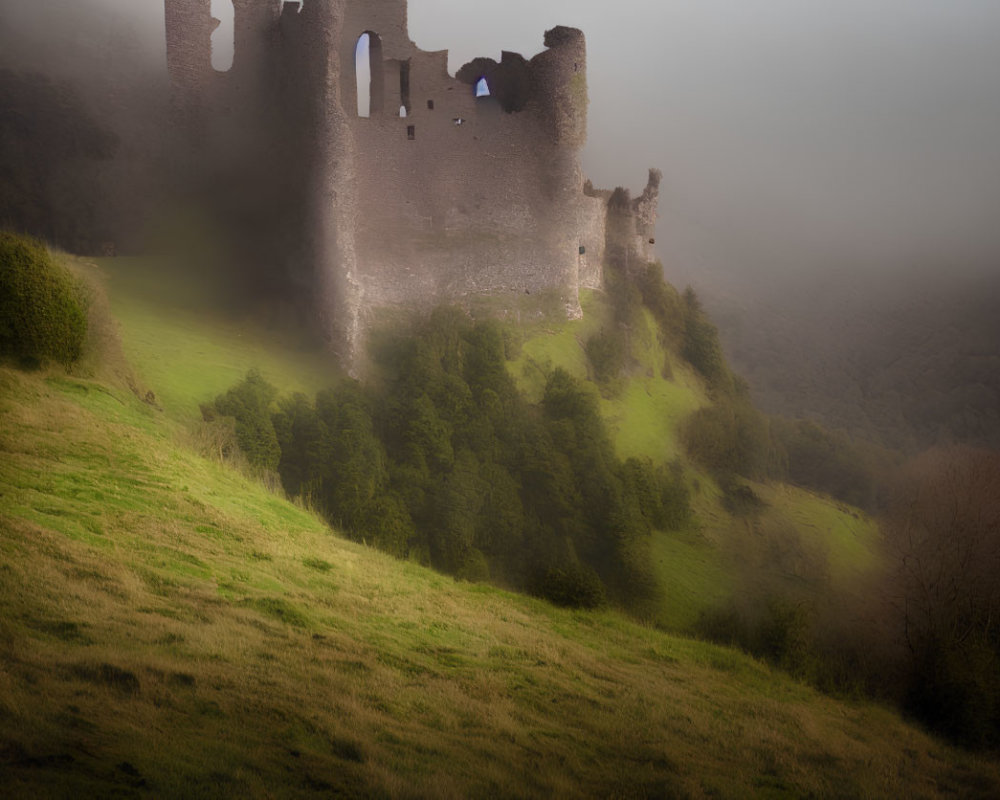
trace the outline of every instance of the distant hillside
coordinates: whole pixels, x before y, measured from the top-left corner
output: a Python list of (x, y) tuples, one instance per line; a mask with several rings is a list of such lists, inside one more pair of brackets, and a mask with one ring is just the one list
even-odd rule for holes
[[(0, 751), (0, 791), (5, 797), (377, 796), (381, 797), (554, 796), (996, 796), (1000, 791), (998, 766), (943, 746), (879, 706), (832, 700), (733, 650), (667, 635), (610, 611), (572, 612), (479, 584), (461, 582), (346, 541), (310, 514), (209, 456), (193, 409), (242, 373), (241, 361), (253, 353), (283, 387), (313, 389), (322, 360), (283, 349), (277, 339), (243, 321), (181, 313), (173, 302), (139, 304), (143, 293), (120, 263), (111, 273), (111, 296), (134, 374), (116, 356), (113, 326), (96, 326), (85, 361), (71, 374), (56, 368), (27, 373), (0, 366)], [(712, 481), (704, 475), (699, 512), (727, 527)], [(663, 558), (690, 546), (692, 530), (663, 545)], [(642, 449), (640, 443), (621, 422), (619, 447)], [(780, 509), (780, 489), (759, 485), (763, 500)], [(546, 357), (529, 338), (523, 352), (537, 364)], [(645, 401), (678, 407), (650, 386)], [(827, 530), (813, 510), (807, 519)]]
[(969, 277), (947, 271), (928, 275), (917, 272), (886, 274), (846, 272), (755, 281), (719, 272), (689, 277), (698, 287), (719, 329), (733, 368), (750, 382), (755, 402), (765, 411), (795, 417), (811, 417), (857, 436), (910, 452), (949, 441), (1000, 448), (1000, 276)]

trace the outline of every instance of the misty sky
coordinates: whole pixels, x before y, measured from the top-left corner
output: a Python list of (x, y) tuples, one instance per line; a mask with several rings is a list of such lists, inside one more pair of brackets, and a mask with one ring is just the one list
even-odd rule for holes
[(587, 171), (599, 185), (627, 184), (636, 192), (643, 184), (647, 165), (664, 171), (660, 257), (691, 258), (734, 269), (833, 267), (848, 261), (861, 268), (906, 266), (918, 262), (1000, 267), (1000, 3), (990, 0), (621, 0), (615, 2), (508, 0), (503, 7), (450, 0), (411, 0), (410, 24), (413, 40), (426, 49), (450, 47), (453, 67), (477, 52), (495, 56), (502, 47), (530, 54), (541, 48), (541, 32), (557, 22), (581, 27), (587, 33), (591, 105), (589, 142), (583, 158)]
[[(659, 252), (665, 263), (680, 259), (733, 269), (909, 266), (918, 263), (957, 269), (973, 265), (1000, 270), (1000, 1), (984, 0), (508, 0), (502, 4), (451, 0), (410, 0), (410, 37), (424, 50), (450, 49), (452, 71), (476, 54), (498, 58), (502, 48), (529, 56), (541, 49), (543, 30), (559, 23), (583, 28), (589, 41), (590, 137), (584, 156), (585, 170), (599, 187), (623, 184), (640, 191), (649, 165), (664, 171)], [(162, 0), (75, 0), (75, 4), (129, 16), (149, 52), (161, 59)], [(19, 25), (27, 15), (24, 0), (0, 0), (0, 24)], [(36, 18), (69, 0), (34, 0)]]

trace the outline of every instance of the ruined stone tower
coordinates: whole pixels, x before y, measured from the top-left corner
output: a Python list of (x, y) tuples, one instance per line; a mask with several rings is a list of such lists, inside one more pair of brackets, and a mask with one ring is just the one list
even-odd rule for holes
[[(316, 293), (332, 342), (349, 357), (358, 345), (368, 311), (381, 306), (433, 304), (482, 293), (515, 295), (546, 290), (560, 293), (568, 315), (579, 314), (579, 288), (601, 286), (611, 193), (586, 190), (578, 156), (586, 138), (586, 47), (582, 32), (561, 26), (545, 33), (545, 50), (531, 59), (504, 51), (500, 61), (476, 59), (450, 77), (447, 51), (422, 52), (408, 38), (406, 0), (235, 0), (235, 56), (229, 72), (212, 69), (210, 0), (165, 0), (168, 71), (171, 79), (173, 119), (193, 163), (228, 164), (246, 228), (277, 245), (258, 253)], [(639, 258), (648, 258), (659, 177), (655, 175), (636, 209), (634, 225), (615, 223)], [(359, 113), (356, 53), (363, 36), (370, 55), (369, 116)]]

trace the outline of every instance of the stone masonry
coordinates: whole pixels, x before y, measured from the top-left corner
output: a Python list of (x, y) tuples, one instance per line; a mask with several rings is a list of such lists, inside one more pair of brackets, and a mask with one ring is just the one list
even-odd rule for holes
[[(645, 193), (634, 201), (613, 202), (615, 193), (595, 190), (584, 179), (578, 158), (586, 138), (586, 45), (582, 32), (560, 26), (545, 33), (545, 50), (530, 59), (505, 51), (499, 60), (477, 58), (450, 77), (447, 51), (423, 52), (408, 39), (406, 0), (235, 0), (235, 53), (232, 69), (220, 73), (211, 66), (211, 36), (218, 23), (210, 14), (210, 0), (165, 0), (168, 71), (172, 88), (172, 121), (185, 164), (225, 165), (240, 178), (224, 202), (241, 210), (248, 232), (274, 244), (257, 252), (311, 291), (332, 344), (349, 359), (356, 353), (370, 310), (387, 306), (424, 306), (480, 294), (511, 296), (546, 291), (558, 293), (569, 316), (579, 315), (579, 288), (600, 288), (605, 250), (622, 251), (637, 261), (650, 259), (660, 175), (653, 170)], [(359, 115), (356, 49), (367, 33), (370, 57), (370, 116)]]

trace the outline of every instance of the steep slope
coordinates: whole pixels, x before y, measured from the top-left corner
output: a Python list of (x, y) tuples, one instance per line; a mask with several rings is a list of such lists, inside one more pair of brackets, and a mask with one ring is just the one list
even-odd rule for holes
[(261, 320), (233, 311), (224, 289), (213, 284), (211, 273), (204, 265), (180, 266), (175, 262), (146, 258), (102, 259), (97, 273), (83, 261), (75, 265), (107, 288), (111, 309), (123, 332), (125, 354), (137, 368), (141, 378), (155, 387), (155, 394), (168, 417), (188, 423), (200, 417), (198, 404), (209, 401), (244, 376), (249, 369), (257, 368), (285, 391), (314, 392), (329, 385), (341, 373), (334, 360), (284, 320), (262, 325)]
[[(343, 377), (330, 360), (280, 324), (262, 325), (259, 320), (225, 312), (225, 295), (212, 285), (209, 271), (193, 265), (187, 269), (149, 259), (111, 259), (100, 262), (114, 313), (122, 328), (126, 352), (142, 381), (154, 387), (155, 402), (167, 417), (190, 430), (199, 417), (198, 407), (238, 381), (249, 368), (257, 368), (285, 394), (300, 390), (309, 395)], [(656, 463), (678, 462), (686, 472), (696, 517), (685, 530), (654, 533), (653, 556), (665, 599), (654, 621), (671, 630), (691, 630), (703, 614), (727, 605), (741, 591), (749, 544), (766, 537), (748, 535), (747, 519), (727, 513), (716, 481), (686, 457), (678, 433), (689, 414), (712, 403), (703, 380), (669, 342), (663, 342), (651, 311), (641, 306), (630, 326), (630, 355), (634, 362), (612, 391), (601, 398), (601, 411), (610, 428), (620, 457), (648, 458)], [(839, 589), (873, 563), (875, 525), (854, 510), (798, 488), (755, 486), (768, 505), (758, 521), (766, 530), (796, 530), (794, 545), (808, 557), (769, 564), (756, 557), (755, 566), (775, 588), (819, 590), (828, 577)], [(526, 298), (513, 334), (521, 339), (507, 368), (533, 402), (541, 399), (547, 375), (557, 366), (584, 380), (593, 372), (586, 353), (587, 339), (615, 324), (612, 303), (604, 293), (583, 292), (583, 318), (559, 323), (557, 313), (545, 313), (552, 299), (534, 295)], [(486, 297), (478, 299), (481, 313), (495, 313)], [(829, 570), (817, 569), (817, 562), (831, 565)], [(402, 321), (388, 319), (390, 327)]]
[[(600, 399), (601, 412), (613, 435), (619, 458), (641, 457), (659, 464), (678, 463), (686, 472), (695, 517), (684, 530), (654, 533), (653, 555), (664, 598), (654, 621), (670, 630), (691, 631), (702, 615), (726, 606), (743, 587), (748, 557), (770, 586), (801, 593), (803, 586), (814, 594), (830, 581), (839, 590), (873, 565), (876, 533), (873, 523), (855, 510), (798, 488), (754, 484), (766, 504), (754, 525), (724, 509), (722, 493), (714, 479), (686, 457), (680, 438), (681, 426), (690, 414), (713, 403), (704, 381), (670, 342), (664, 342), (652, 313), (641, 305), (630, 324), (630, 367)], [(262, 325), (259, 320), (225, 312), (225, 295), (212, 285), (210, 271), (193, 266), (187, 269), (149, 259), (109, 259), (100, 263), (114, 313), (124, 332), (124, 348), (141, 380), (154, 387), (155, 402), (167, 417), (190, 431), (200, 416), (198, 407), (241, 379), (248, 369), (257, 368), (285, 394), (300, 390), (310, 395), (344, 377), (328, 357), (279, 324)], [(527, 296), (513, 336), (521, 338), (507, 367), (528, 399), (540, 401), (548, 373), (559, 366), (581, 380), (593, 376), (585, 345), (596, 334), (615, 325), (612, 299), (602, 292), (583, 292), (583, 318), (558, 323), (559, 313), (552, 313), (553, 298)], [(748, 535), (748, 527), (794, 532), (792, 546), (804, 556), (769, 564), (747, 548), (764, 549), (766, 536)], [(495, 313), (488, 298), (479, 298), (480, 313)], [(399, 319), (386, 319), (388, 327), (406, 324)]]
[(486, 587), (463, 584), (339, 539), (312, 515), (178, 444), (177, 426), (122, 387), (54, 372), (28, 374), (0, 369), (0, 574), (0, 786), (5, 796), (435, 796), (748, 796), (878, 796), (995, 795), (1000, 789), (997, 766), (948, 749), (878, 707), (832, 701), (735, 652), (666, 635), (630, 622), (615, 613), (572, 613)]

